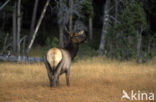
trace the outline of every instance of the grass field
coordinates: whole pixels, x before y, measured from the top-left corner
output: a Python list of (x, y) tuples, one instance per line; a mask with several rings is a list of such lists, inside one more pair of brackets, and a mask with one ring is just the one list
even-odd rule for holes
[[(122, 90), (129, 92), (133, 90), (137, 92), (139, 90), (145, 92), (152, 92), (156, 94), (156, 59), (146, 64), (137, 64), (133, 61), (125, 62), (114, 61), (106, 59), (103, 59), (99, 57), (94, 57), (96, 58), (92, 58), (85, 60), (80, 60), (72, 64), (71, 69), (71, 86), (69, 87), (66, 86), (65, 75), (62, 75), (60, 79), (60, 87), (50, 88), (49, 86), (49, 82), (44, 64), (42, 63), (34, 64), (30, 64), (8, 63), (10, 62), (4, 63), (0, 62), (0, 102), (130, 102), (130, 101), (125, 99), (121, 101)], [(136, 101), (139, 102), (148, 102), (146, 101)], [(156, 102), (156, 98), (155, 101)]]

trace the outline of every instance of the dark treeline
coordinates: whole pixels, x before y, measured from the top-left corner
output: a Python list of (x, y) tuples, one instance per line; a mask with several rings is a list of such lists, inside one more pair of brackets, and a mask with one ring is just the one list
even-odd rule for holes
[(127, 60), (135, 58), (138, 63), (147, 61), (156, 55), (156, 6), (155, 8), (156, 2), (155, 0), (0, 0), (0, 46), (1, 54), (8, 54), (8, 52), (17, 56), (24, 54), (28, 54), (32, 47), (39, 46), (44, 48), (48, 47), (55, 47), (59, 46), (62, 47), (67, 44), (69, 36), (68, 33), (71, 32), (76, 32), (84, 29), (88, 36), (88, 42), (82, 45), (82, 47), (86, 55), (92, 56), (95, 55), (103, 55), (108, 57), (117, 59), (122, 60)]

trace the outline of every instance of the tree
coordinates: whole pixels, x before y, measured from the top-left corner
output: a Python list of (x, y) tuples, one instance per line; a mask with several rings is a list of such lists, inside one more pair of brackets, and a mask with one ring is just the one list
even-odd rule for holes
[(73, 0), (69, 0), (69, 11), (70, 9), (69, 13), (70, 11), (69, 18), (69, 32), (73, 32), (72, 31), (73, 27), (72, 29), (73, 25), (73, 20), (72, 22), (73, 16)]
[(94, 15), (93, 2), (93, 0), (84, 0), (83, 5), (83, 12), (86, 16), (88, 20), (89, 28), (89, 39), (92, 40), (93, 36), (93, 23), (92, 19)]
[(17, 23), (16, 19), (17, 21), (16, 16), (17, 6), (16, 1), (13, 8), (13, 19), (12, 17), (13, 23), (12, 21), (13, 25), (12, 23), (13, 33), (13, 50), (16, 55), (17, 53), (16, 54), (17, 43), (16, 39), (17, 37)]
[[(64, 40), (65, 35), (64, 37), (64, 31), (66, 31), (68, 33), (72, 31), (73, 33), (75, 30), (73, 27), (73, 25), (75, 25), (73, 21), (74, 16), (76, 20), (77, 18), (80, 19), (82, 15), (80, 14), (82, 2), (81, 0), (71, 0), (68, 2), (65, 0), (58, 0), (60, 1), (56, 1), (57, 6), (56, 6), (58, 11), (57, 15), (58, 19), (59, 31), (59, 43), (60, 47), (64, 47), (64, 44), (68, 41)], [(68, 23), (69, 25), (69, 31), (66, 26)], [(78, 29), (80, 28), (75, 29), (77, 30)]]
[(49, 4), (50, 0), (47, 0), (46, 4), (45, 4), (42, 12), (38, 22), (37, 24), (34, 32), (31, 40), (28, 46), (27, 51), (27, 55), (31, 49), (32, 45), (34, 41), (39, 28), (42, 21), (44, 17), (46, 11)]
[(105, 47), (106, 37), (108, 27), (109, 15), (110, 4), (110, 0), (106, 0), (106, 4), (105, 2), (104, 6), (103, 12), (104, 11), (103, 15), (104, 13), (103, 18), (103, 24), (101, 36), (101, 39), (98, 51), (99, 55), (100, 54), (104, 53), (101, 51), (104, 50)]
[(35, 0), (33, 12), (32, 17), (30, 29), (29, 42), (31, 40), (33, 32), (34, 32), (34, 29), (36, 20), (36, 16), (37, 12), (38, 2), (40, 0)]
[[(141, 55), (142, 48), (141, 50), (142, 42), (142, 33), (146, 27), (147, 25), (145, 17), (145, 14), (141, 3), (134, 0), (125, 0), (127, 1), (123, 2), (123, 8), (122, 13), (118, 13), (118, 17), (119, 23), (116, 23), (110, 27), (108, 32), (107, 39), (107, 47), (106, 47), (108, 55), (112, 55), (110, 54), (112, 51), (113, 56), (116, 58), (123, 60), (131, 58), (137, 58), (138, 63)], [(113, 46), (110, 46), (110, 42), (111, 44)], [(112, 49), (111, 51), (109, 50)]]
[(20, 56), (20, 42), (21, 28), (21, 0), (18, 0), (17, 7), (17, 55)]
[(141, 55), (142, 40), (142, 35), (143, 31), (147, 28), (147, 24), (145, 16), (145, 13), (143, 8), (143, 4), (141, 2), (139, 3), (135, 1), (133, 1), (136, 6), (134, 7), (136, 8), (132, 8), (136, 10), (134, 17), (135, 21), (135, 23), (136, 33), (138, 38), (137, 41), (138, 39), (137, 44), (137, 61), (136, 59), (137, 63), (140, 63)]
[(59, 45), (60, 47), (64, 47), (64, 28), (67, 23), (69, 20), (68, 13), (69, 9), (66, 4), (66, 1), (62, 0), (58, 0), (60, 1), (55, 3), (57, 3), (58, 14), (57, 15), (58, 19), (59, 31)]

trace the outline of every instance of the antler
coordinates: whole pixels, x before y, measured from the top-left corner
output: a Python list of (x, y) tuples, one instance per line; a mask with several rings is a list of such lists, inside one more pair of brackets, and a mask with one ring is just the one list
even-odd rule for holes
[(83, 34), (84, 32), (84, 30), (79, 31), (81, 32), (75, 33), (74, 37), (75, 36), (79, 36)]
[(69, 32), (69, 34), (71, 37), (75, 36), (79, 36), (83, 34), (84, 32), (84, 30), (79, 31), (81, 32), (75, 33)]

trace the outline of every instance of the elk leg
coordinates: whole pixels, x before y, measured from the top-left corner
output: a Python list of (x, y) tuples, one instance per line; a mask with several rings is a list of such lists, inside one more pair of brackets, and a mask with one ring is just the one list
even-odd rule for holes
[(59, 86), (59, 74), (56, 81), (56, 86)]
[(44, 61), (46, 68), (49, 79), (50, 83), (50, 87), (52, 87), (52, 76), (50, 66), (45, 59)]
[(50, 83), (50, 87), (54, 87), (53, 86), (52, 76), (49, 72), (48, 75)]
[(70, 71), (69, 69), (66, 73), (66, 82), (67, 86), (70, 86)]
[(55, 73), (54, 74), (54, 84), (58, 83), (55, 81), (58, 81), (59, 76), (61, 72), (61, 69), (63, 65), (63, 63), (59, 63), (59, 66), (58, 64), (57, 69)]
[(56, 84), (56, 87), (59, 83), (59, 78), (60, 72), (59, 71), (55, 73), (54, 76), (54, 81), (53, 79), (54, 87)]
[(51, 87), (54, 87), (55, 86), (55, 82), (53, 78), (51, 82)]

